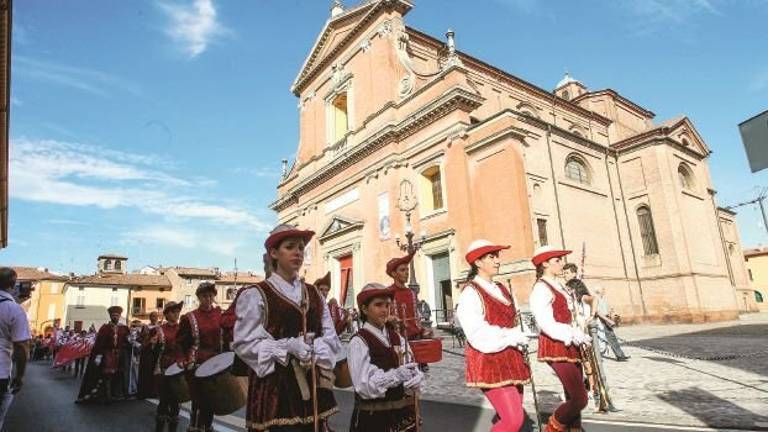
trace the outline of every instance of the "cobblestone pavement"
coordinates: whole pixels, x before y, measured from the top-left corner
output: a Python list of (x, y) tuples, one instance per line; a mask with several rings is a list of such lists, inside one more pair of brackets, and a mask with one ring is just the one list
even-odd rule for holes
[[(593, 413), (593, 403), (584, 412), (585, 418), (647, 422), (654, 423), (754, 430), (768, 430), (768, 313), (745, 316), (739, 321), (693, 325), (641, 326), (619, 328), (617, 334), (626, 341), (623, 348), (633, 357), (627, 362), (604, 360), (613, 402), (621, 411), (608, 414)], [(478, 391), (464, 387), (464, 364), (463, 349), (452, 346), (451, 338), (446, 338), (443, 343), (444, 351), (443, 362), (431, 365), (424, 397), (428, 399), (491, 407)], [(534, 374), (542, 411), (550, 412), (559, 404), (561, 388), (555, 375), (545, 363), (534, 362)], [(534, 412), (530, 386), (527, 385), (525, 398), (526, 410)]]

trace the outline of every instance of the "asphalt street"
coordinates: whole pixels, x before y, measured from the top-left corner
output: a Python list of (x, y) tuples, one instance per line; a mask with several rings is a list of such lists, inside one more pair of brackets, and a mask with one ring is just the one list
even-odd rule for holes
[[(69, 374), (53, 369), (47, 363), (37, 362), (30, 364), (24, 387), (14, 400), (7, 417), (4, 432), (16, 432), (105, 431), (120, 432), (153, 431), (155, 403), (141, 400), (115, 402), (111, 405), (74, 403), (80, 382)], [(490, 430), (493, 411), (468, 405), (423, 401), (421, 405), (424, 421), (423, 432), (484, 432)], [(607, 416), (605, 421), (585, 423), (583, 428), (588, 431), (636, 431), (651, 432), (688, 430), (693, 431), (707, 431), (715, 429), (699, 428), (682, 428), (678, 426), (663, 427), (651, 425), (620, 423), (612, 423)], [(353, 401), (352, 393), (344, 391), (336, 391), (342, 412), (333, 417), (331, 425), (337, 431), (348, 431)], [(220, 432), (243, 431), (244, 414), (243, 410), (233, 415), (217, 419), (215, 429)], [(182, 419), (180, 430), (185, 430), (188, 420)], [(525, 430), (532, 430), (529, 425)]]

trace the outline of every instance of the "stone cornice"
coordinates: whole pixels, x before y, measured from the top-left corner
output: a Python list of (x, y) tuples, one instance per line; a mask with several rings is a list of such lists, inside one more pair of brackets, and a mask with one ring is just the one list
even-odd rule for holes
[(611, 88), (586, 93), (572, 99), (572, 102), (576, 103), (583, 99), (604, 95), (607, 95), (615, 99), (642, 116), (651, 119), (655, 117), (655, 113), (646, 109), (615, 91)]
[[(456, 51), (467, 69), (475, 71), (481, 71), (491, 76), (504, 79), (511, 84), (516, 85), (537, 96), (548, 100), (552, 103), (582, 117), (590, 119), (604, 126), (608, 126), (611, 122), (611, 120), (599, 114), (589, 110), (569, 101), (564, 100), (545, 90), (533, 84), (515, 76), (501, 69), (463, 52)], [(431, 45), (438, 50), (446, 45), (441, 41), (429, 35), (411, 27), (405, 27), (412, 38)]]
[(363, 159), (388, 143), (404, 139), (452, 111), (459, 109), (469, 112), (480, 106), (483, 101), (482, 97), (463, 88), (454, 87), (443, 95), (396, 124), (391, 123), (383, 127), (371, 136), (339, 156), (337, 160), (321, 168), (288, 191), (281, 197), (270, 205), (271, 209), (278, 212), (298, 201), (298, 197), (328, 180), (332, 178), (345, 169)]

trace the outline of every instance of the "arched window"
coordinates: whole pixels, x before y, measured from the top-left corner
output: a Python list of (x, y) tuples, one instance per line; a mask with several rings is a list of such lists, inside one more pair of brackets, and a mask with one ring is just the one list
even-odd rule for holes
[(114, 264), (114, 269), (117, 270), (121, 270), (121, 268), (122, 264), (120, 260), (116, 260)]
[(590, 184), (589, 173), (587, 166), (585, 162), (579, 158), (575, 156), (569, 156), (566, 161), (565, 168), (565, 174), (567, 178), (579, 183), (584, 184)]
[(693, 190), (695, 185), (694, 177), (689, 167), (685, 163), (681, 163), (678, 167), (678, 177), (681, 188), (685, 190)]
[(104, 263), (104, 269), (107, 270), (111, 270), (112, 268), (112, 264), (111, 260), (107, 259)]
[(236, 288), (228, 288), (226, 292), (226, 300), (230, 301), (234, 299), (237, 291)]
[(563, 90), (561, 94), (561, 97), (566, 100), (570, 100), (570, 95), (568, 91), (567, 90)]
[(642, 242), (644, 250), (644, 254), (647, 256), (651, 255), (655, 255), (659, 253), (655, 231), (654, 225), (650, 208), (646, 206), (642, 206), (637, 209), (637, 216), (640, 229)]
[(754, 293), (755, 297), (755, 301), (758, 303), (763, 303), (764, 301), (763, 294), (758, 291), (755, 290)]

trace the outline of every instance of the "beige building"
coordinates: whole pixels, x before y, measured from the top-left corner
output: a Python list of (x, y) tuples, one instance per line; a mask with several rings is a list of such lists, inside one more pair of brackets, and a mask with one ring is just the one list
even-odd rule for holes
[(749, 289), (738, 293), (738, 298), (740, 309), (752, 312), (768, 310), (768, 248), (762, 247), (761, 248), (749, 249), (745, 250), (744, 254), (749, 281)]
[(137, 319), (145, 323), (149, 322), (149, 314), (153, 311), (161, 312), (165, 302), (171, 299), (171, 283), (165, 275), (151, 275), (132, 273), (127, 273), (127, 258), (119, 255), (103, 255), (98, 258), (97, 274), (72, 278), (66, 283), (64, 288), (66, 309), (63, 324), (76, 330), (87, 329), (92, 325), (99, 326), (109, 321), (107, 309), (112, 306), (123, 306), (123, 316), (127, 322)]
[[(436, 310), (452, 309), (467, 268), (463, 255), (470, 241), (480, 238), (513, 245), (504, 253), (501, 280), (510, 280), (519, 299), (526, 301), (535, 276), (528, 259), (536, 246), (547, 243), (574, 249), (571, 261), (585, 261), (587, 284), (601, 284), (607, 291), (611, 305), (628, 321), (702, 321), (735, 318), (738, 312), (736, 290), (747, 287), (734, 216), (718, 208), (709, 171), (710, 149), (687, 116), (656, 123), (653, 112), (612, 89), (593, 90), (568, 75), (549, 91), (456, 49), (458, 40), (451, 31), (441, 40), (408, 26), (405, 17), (414, 4), (407, 0), (372, 0), (349, 9), (335, 6), (290, 89), (298, 97), (300, 138), (294, 163), (278, 184), (278, 198), (271, 206), (281, 221), (314, 229), (318, 233), (307, 249), (307, 280), (332, 271), (334, 296), (346, 290), (347, 305), (366, 281), (387, 281), (384, 271), (386, 260), (401, 254), (396, 240), (410, 230), (423, 245), (414, 261), (422, 297)], [(400, 209), (417, 202), (408, 227)]]
[(27, 314), (31, 331), (36, 334), (44, 333), (53, 327), (54, 322), (64, 317), (65, 309), (64, 285), (69, 277), (50, 273), (47, 268), (21, 267), (13, 267), (17, 274), (17, 285), (26, 285), (25, 290), (30, 292), (30, 298), (21, 304)]
[(215, 282), (217, 290), (217, 303), (224, 309), (228, 308), (232, 303), (239, 289), (243, 287), (255, 284), (264, 280), (263, 276), (255, 274), (251, 272), (230, 272), (221, 275)]

